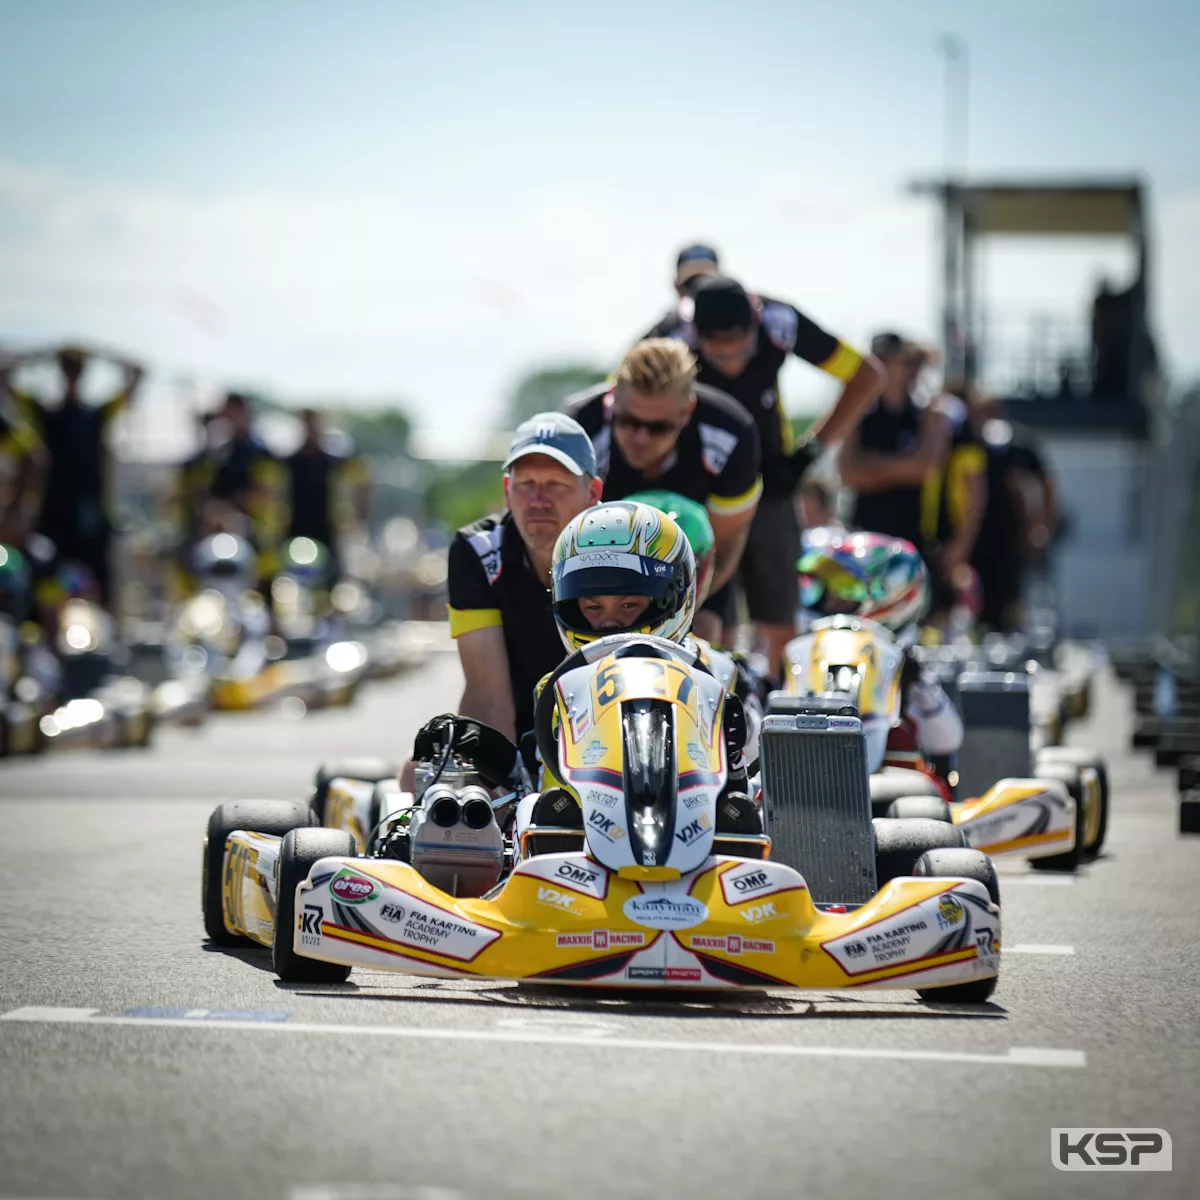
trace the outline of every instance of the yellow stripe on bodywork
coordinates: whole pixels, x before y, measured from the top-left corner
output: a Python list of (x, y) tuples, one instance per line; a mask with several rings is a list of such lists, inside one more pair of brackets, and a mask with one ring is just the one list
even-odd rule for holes
[(818, 365), (821, 370), (837, 378), (843, 382), (848, 382), (857, 371), (863, 360), (861, 353), (839, 340), (836, 350), (828, 358)]
[(458, 610), (447, 604), (451, 637), (455, 638), (479, 629), (502, 625), (502, 615), (499, 609), (486, 609)]
[(757, 477), (753, 485), (746, 491), (738, 496), (730, 497), (723, 497), (712, 495), (708, 496), (707, 507), (716, 514), (724, 516), (733, 515), (743, 512), (757, 504), (761, 496), (763, 488), (762, 477)]
[(1003, 842), (979, 846), (974, 848), (990, 855), (1038, 847), (1046, 847), (1057, 842), (1071, 842), (1071, 830), (1067, 829), (1050, 833), (1034, 834)]

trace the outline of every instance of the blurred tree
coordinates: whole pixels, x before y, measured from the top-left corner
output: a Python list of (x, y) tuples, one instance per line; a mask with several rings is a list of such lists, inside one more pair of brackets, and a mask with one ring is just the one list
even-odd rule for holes
[(567, 364), (562, 366), (539, 369), (528, 374), (520, 381), (509, 399), (507, 413), (509, 428), (514, 428), (523, 421), (540, 412), (560, 409), (566, 397), (573, 393), (605, 380), (609, 374), (606, 370), (592, 364)]
[(426, 514), (429, 520), (441, 522), (450, 532), (504, 507), (502, 475), (499, 463), (492, 461), (440, 466), (434, 468), (432, 479), (426, 491)]

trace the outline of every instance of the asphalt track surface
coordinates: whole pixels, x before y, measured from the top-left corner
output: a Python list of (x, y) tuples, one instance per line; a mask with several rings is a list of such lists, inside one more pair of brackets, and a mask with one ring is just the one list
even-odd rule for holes
[[(978, 1011), (920, 1004), (912, 991), (816, 996), (776, 993), (714, 1001), (604, 1000), (573, 992), (533, 995), (506, 984), (463, 985), (357, 971), (344, 988), (290, 987), (277, 983), (266, 952), (220, 952), (206, 945), (199, 908), (200, 845), (207, 813), (222, 798), (305, 796), (315, 765), (323, 756), (399, 752), (420, 720), (454, 704), (460, 683), (454, 655), (440, 653), (416, 673), (366, 690), (354, 708), (289, 720), (277, 712), (219, 717), (200, 730), (164, 729), (150, 752), (66, 753), (34, 762), (0, 763), (0, 1200), (16, 1197), (457, 1200), (520, 1197), (855, 1197), (1195, 1196), (1200, 1193), (1200, 840), (1178, 837), (1172, 777), (1128, 755), (1128, 697), (1103, 680), (1092, 719), (1072, 729), (1070, 740), (1108, 752), (1115, 795), (1108, 853), (1071, 882), (1005, 873), (1003, 978), (994, 1003)], [(1051, 1127), (1162, 1127), (1174, 1136), (1173, 1173), (1059, 1173), (1049, 1161)]]

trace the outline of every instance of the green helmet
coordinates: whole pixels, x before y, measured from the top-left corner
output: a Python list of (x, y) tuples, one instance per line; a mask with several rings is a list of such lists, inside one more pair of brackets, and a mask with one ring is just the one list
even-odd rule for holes
[(707, 511), (704, 506), (677, 493), (664, 489), (649, 489), (626, 497), (628, 501), (649, 505), (670, 516), (683, 531), (692, 549), (696, 564), (697, 584), (697, 603), (702, 604), (708, 594), (714, 567), (714, 535)]

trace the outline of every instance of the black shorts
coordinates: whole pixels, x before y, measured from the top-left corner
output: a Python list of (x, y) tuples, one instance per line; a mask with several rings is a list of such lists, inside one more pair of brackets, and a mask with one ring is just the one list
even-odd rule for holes
[(762, 499), (752, 522), (747, 543), (739, 569), (739, 576), (751, 620), (775, 625), (793, 625), (800, 602), (797, 563), (801, 553), (801, 530), (792, 499), (789, 495)]

